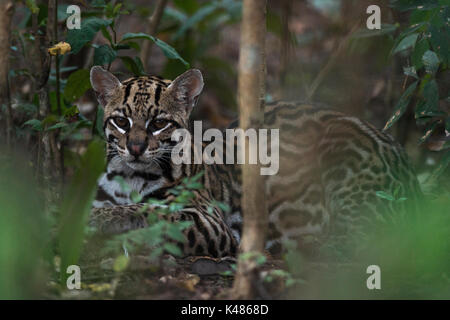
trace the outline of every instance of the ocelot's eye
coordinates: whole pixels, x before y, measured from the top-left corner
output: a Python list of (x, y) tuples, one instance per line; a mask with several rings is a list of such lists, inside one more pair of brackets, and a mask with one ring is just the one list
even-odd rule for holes
[(114, 120), (115, 124), (119, 127), (125, 130), (127, 130), (129, 127), (129, 122), (127, 118), (121, 117), (115, 117)]
[(157, 119), (152, 122), (152, 127), (158, 130), (164, 128), (168, 123), (168, 121), (163, 119)]

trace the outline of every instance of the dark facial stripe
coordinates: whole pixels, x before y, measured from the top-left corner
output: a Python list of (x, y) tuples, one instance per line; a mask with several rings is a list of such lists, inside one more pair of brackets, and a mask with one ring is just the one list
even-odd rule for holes
[(124, 97), (123, 102), (124, 105), (128, 99), (129, 95), (130, 95), (130, 91), (133, 84), (133, 82), (130, 82), (130, 83), (126, 85)]
[(131, 117), (132, 113), (130, 105), (127, 103), (126, 102), (126, 106), (125, 104), (127, 113), (126, 115), (127, 117)]
[(155, 98), (154, 96), (156, 106), (159, 106), (159, 102), (161, 93), (161, 87), (159, 84), (156, 88), (155, 93)]

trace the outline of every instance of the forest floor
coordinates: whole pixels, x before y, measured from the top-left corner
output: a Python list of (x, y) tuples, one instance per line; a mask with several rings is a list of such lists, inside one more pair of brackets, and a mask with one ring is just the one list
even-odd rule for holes
[[(81, 266), (82, 273), (81, 290), (71, 290), (63, 289), (56, 281), (49, 283), (48, 299), (130, 299), (175, 300), (185, 299), (198, 300), (231, 299), (231, 290), (234, 278), (232, 268), (234, 261), (213, 259), (209, 257), (189, 257), (182, 259), (177, 259), (170, 255), (162, 256), (157, 265), (149, 260), (148, 256), (137, 255), (130, 258), (128, 265), (125, 271), (120, 272), (114, 271), (115, 260), (110, 258), (94, 261), (90, 259), (82, 261)], [(259, 290), (262, 298), (271, 299), (281, 298), (285, 295), (278, 282), (267, 284), (261, 283)], [(269, 259), (261, 268), (262, 275), (266, 271), (283, 268), (282, 260)], [(274, 291), (275, 284), (279, 289)]]

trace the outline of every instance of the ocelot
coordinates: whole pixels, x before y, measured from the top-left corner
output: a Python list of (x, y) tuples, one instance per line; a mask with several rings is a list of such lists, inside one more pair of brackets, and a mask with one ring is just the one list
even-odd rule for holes
[[(143, 203), (135, 204), (114, 177), (118, 175), (134, 190), (142, 196), (143, 202), (150, 198), (163, 199), (170, 197), (166, 190), (180, 183), (181, 179), (203, 171), (202, 182), (205, 188), (197, 191), (195, 199), (189, 206), (166, 218), (172, 221), (192, 221), (191, 226), (184, 231), (186, 239), (178, 244), (185, 255), (208, 255), (214, 257), (235, 256), (238, 250), (241, 230), (240, 193), (241, 195), (239, 165), (203, 164), (174, 164), (169, 157), (176, 142), (170, 138), (175, 129), (182, 128), (189, 129), (189, 117), (204, 86), (201, 72), (192, 68), (172, 81), (153, 76), (134, 77), (121, 82), (113, 75), (99, 66), (91, 68), (91, 82), (99, 102), (104, 108), (104, 131), (107, 142), (107, 170), (99, 180), (97, 195), (89, 222), (103, 233), (115, 233), (147, 226), (146, 214), (137, 214)], [(266, 188), (269, 217), (268, 250), (280, 252), (284, 240), (294, 240), (302, 247), (314, 246), (356, 234), (381, 216), (387, 217), (407, 202), (387, 201), (376, 196), (376, 191), (383, 191), (413, 200), (421, 193), (416, 177), (401, 146), (388, 135), (379, 131), (365, 121), (338, 112), (308, 104), (288, 102), (280, 102), (267, 105), (264, 115), (264, 128), (279, 129), (279, 173), (267, 177)], [(228, 204), (231, 212), (226, 212), (214, 205), (214, 211), (208, 210), (213, 200)]]

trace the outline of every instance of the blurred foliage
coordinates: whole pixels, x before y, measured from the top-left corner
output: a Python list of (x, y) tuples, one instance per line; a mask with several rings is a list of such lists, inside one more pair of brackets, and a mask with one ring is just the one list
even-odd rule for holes
[(0, 162), (0, 299), (27, 299), (39, 297), (45, 283), (45, 271), (43, 257), (49, 258), (48, 253), (45, 249), (49, 238), (49, 221), (45, 214), (43, 196), (39, 189), (29, 163), (20, 155), (13, 155), (2, 148)]
[(93, 140), (89, 145), (86, 151), (81, 158), (81, 164), (68, 187), (67, 191), (60, 208), (60, 223), (58, 236), (61, 261), (61, 282), (64, 286), (67, 275), (64, 271), (71, 265), (77, 264), (81, 253), (85, 228), (91, 208), (97, 189), (97, 181), (101, 174), (105, 168), (105, 150), (103, 141)]
[[(396, 217), (403, 217), (381, 225), (367, 233), (367, 237), (361, 237), (358, 241), (358, 248), (357, 253), (349, 263), (336, 264), (331, 261), (310, 264), (300, 257), (298, 262), (288, 269), (296, 274), (302, 281), (308, 275), (305, 281), (299, 284), (291, 291), (292, 297), (298, 298), (329, 299), (448, 299), (450, 294), (450, 216), (448, 211), (450, 200), (446, 196), (432, 202), (422, 203), (427, 209), (427, 215), (396, 214)], [(381, 290), (367, 290), (366, 281), (371, 274), (366, 273), (366, 268), (371, 265), (376, 265), (380, 267), (381, 275)], [(290, 255), (297, 255), (294, 250)]]

